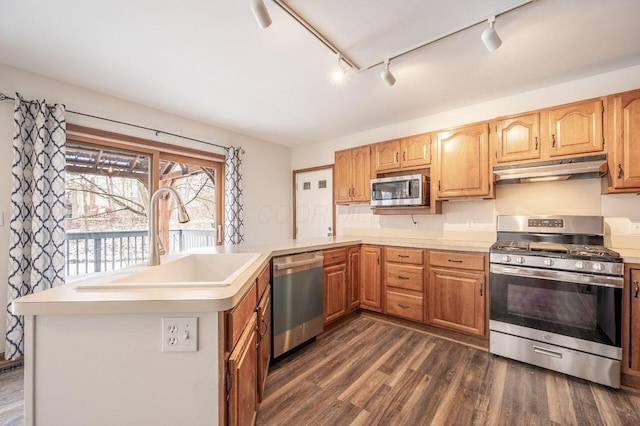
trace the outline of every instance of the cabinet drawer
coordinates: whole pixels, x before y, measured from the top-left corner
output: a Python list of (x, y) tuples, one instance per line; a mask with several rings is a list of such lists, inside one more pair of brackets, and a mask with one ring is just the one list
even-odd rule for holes
[(407, 265), (401, 264), (387, 263), (386, 268), (386, 286), (395, 287), (419, 292), (423, 293), (424, 273), (424, 267), (422, 266)]
[(409, 293), (392, 291), (386, 291), (386, 308), (387, 314), (414, 320), (416, 321), (423, 322), (424, 318), (423, 314), (424, 310), (423, 306), (423, 297)]
[(420, 249), (401, 248), (395, 247), (386, 247), (386, 260), (390, 262), (405, 263), (422, 265), (424, 261), (424, 257), (423, 256), (424, 250)]
[(255, 312), (257, 304), (257, 292), (254, 284), (237, 306), (227, 313), (227, 351), (231, 352), (235, 346), (243, 331), (246, 325), (249, 321), (251, 317)]
[(470, 253), (447, 251), (430, 251), (429, 258), (430, 266), (437, 266), (451, 268), (484, 271), (485, 267), (485, 255), (481, 253)]
[(323, 252), (324, 260), (324, 266), (339, 263), (345, 263), (347, 260), (347, 248), (339, 248), (341, 249), (326, 250)]
[(269, 264), (263, 270), (259, 276), (257, 280), (257, 300), (261, 299), (267, 287), (269, 286), (271, 278), (271, 269)]

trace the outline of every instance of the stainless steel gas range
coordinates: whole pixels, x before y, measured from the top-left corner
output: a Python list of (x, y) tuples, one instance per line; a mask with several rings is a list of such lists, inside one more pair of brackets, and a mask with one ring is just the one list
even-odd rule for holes
[(619, 254), (604, 247), (604, 219), (599, 216), (497, 216), (498, 241), (490, 248), (490, 352), (499, 355), (582, 378), (616, 388), (620, 388), (620, 381), (623, 263)]

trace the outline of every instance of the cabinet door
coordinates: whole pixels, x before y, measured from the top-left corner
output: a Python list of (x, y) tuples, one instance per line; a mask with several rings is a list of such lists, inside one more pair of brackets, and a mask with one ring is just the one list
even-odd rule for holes
[(640, 269), (630, 269), (629, 292), (628, 291), (629, 305), (629, 361), (628, 365), (629, 367), (635, 375), (640, 375)]
[(439, 198), (444, 199), (459, 197), (482, 196), (489, 196), (491, 191), (489, 179), (489, 170), (488, 123), (481, 123), (444, 131), (438, 134), (438, 189), (437, 194)]
[(264, 391), (268, 370), (271, 353), (271, 326), (272, 322), (271, 309), (271, 289), (269, 285), (265, 291), (257, 308), (257, 324), (259, 332), (259, 338), (257, 360), (257, 401), (262, 402), (264, 395)]
[(549, 110), (549, 134), (550, 142), (549, 153), (550, 157), (600, 152), (604, 150), (603, 131), (603, 102), (598, 99), (578, 103)]
[(371, 162), (370, 146), (368, 146), (358, 148), (351, 149), (352, 163), (352, 202), (364, 202), (369, 203), (370, 199)]
[(428, 166), (431, 162), (431, 135), (427, 133), (413, 136), (401, 139), (401, 150), (402, 154), (401, 159), (402, 163), (402, 167), (407, 167)]
[(390, 141), (384, 142), (373, 145), (373, 154), (375, 171), (378, 172), (390, 171), (399, 169), (401, 165), (400, 160), (400, 140), (392, 140)]
[(339, 151), (335, 152), (334, 173), (334, 199), (335, 203), (343, 203), (351, 201), (352, 186), (351, 184), (352, 180), (351, 175), (352, 172), (351, 167), (351, 150), (346, 150), (344, 151)]
[(432, 268), (430, 273), (429, 286), (429, 322), (433, 325), (439, 326), (462, 332), (479, 336), (484, 336), (485, 322), (485, 283), (483, 274), (462, 272), (456, 270)]
[(342, 263), (329, 266), (324, 268), (324, 325), (342, 317), (346, 312), (346, 284), (347, 280), (346, 263)]
[(640, 188), (640, 89), (632, 92), (628, 92), (614, 97), (614, 121), (613, 125), (615, 154), (614, 155), (615, 164), (614, 169), (610, 171), (612, 175), (615, 188)]
[(502, 118), (497, 120), (496, 129), (496, 163), (504, 163), (527, 160), (539, 159), (541, 155), (540, 142), (540, 113), (532, 113), (515, 117)]
[(349, 249), (348, 256), (348, 266), (347, 264), (348, 271), (347, 294), (347, 310), (350, 312), (357, 310), (360, 304), (360, 247), (353, 247)]
[(381, 248), (376, 246), (362, 246), (361, 252), (362, 256), (362, 266), (360, 302), (362, 308), (368, 309), (380, 312), (382, 308), (381, 297)]
[(228, 398), (228, 424), (233, 426), (238, 425), (254, 425), (257, 413), (257, 362), (256, 339), (256, 314), (254, 312), (247, 324), (234, 350), (229, 357), (228, 364), (229, 393)]

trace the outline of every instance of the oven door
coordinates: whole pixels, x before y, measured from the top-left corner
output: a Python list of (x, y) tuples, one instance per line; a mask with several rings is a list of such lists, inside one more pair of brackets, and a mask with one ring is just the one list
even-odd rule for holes
[[(551, 336), (566, 336), (582, 341), (588, 345), (591, 341), (597, 345), (621, 347), (622, 298), (623, 284), (622, 277), (599, 276), (586, 274), (492, 264), (490, 271), (490, 321), (498, 332), (510, 328), (524, 330), (539, 330), (526, 337), (538, 338), (543, 341)], [(583, 349), (579, 341), (577, 349)]]

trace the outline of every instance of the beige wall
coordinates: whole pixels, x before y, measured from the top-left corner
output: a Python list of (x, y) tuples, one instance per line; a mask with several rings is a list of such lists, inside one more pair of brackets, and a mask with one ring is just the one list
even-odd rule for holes
[[(480, 241), (495, 241), (495, 216), (502, 214), (589, 214), (606, 216), (607, 245), (623, 248), (640, 248), (639, 237), (629, 235), (630, 221), (640, 221), (640, 198), (635, 194), (601, 195), (600, 181), (596, 178), (574, 181), (496, 186), (496, 200), (462, 200), (443, 203), (443, 214), (431, 216), (413, 216), (419, 222), (418, 229), (414, 229), (411, 216), (377, 216), (370, 213), (369, 205), (337, 206), (336, 229), (339, 234), (404, 236), (410, 238), (441, 238), (457, 240), (473, 239)], [(334, 163), (333, 153), (338, 150), (418, 133), (428, 132), (464, 124), (609, 94), (640, 88), (640, 65), (562, 84), (531, 91), (417, 119), (369, 130), (316, 144), (294, 148), (292, 156), (292, 166), (293, 170)]]
[[(109, 118), (216, 143), (225, 146), (241, 146), (245, 151), (243, 167), (244, 180), (245, 234), (247, 242), (263, 242), (291, 238), (291, 148), (256, 139), (223, 129), (102, 94), (9, 67), (0, 65), (0, 91), (13, 98), (17, 90), (25, 99), (45, 99), (50, 103), (64, 103), (67, 109)], [(4, 223), (0, 228), (0, 276), (7, 277), (10, 204), (12, 141), (13, 131), (13, 101), (0, 102), (0, 212), (4, 217)], [(163, 135), (157, 136), (152, 132), (67, 113), (67, 122), (107, 130), (202, 150), (223, 153), (222, 150), (198, 143)], [(4, 352), (4, 338), (6, 326), (5, 309), (0, 310), (0, 352)], [(0, 282), (0, 306), (6, 306), (7, 287), (4, 277)]]

